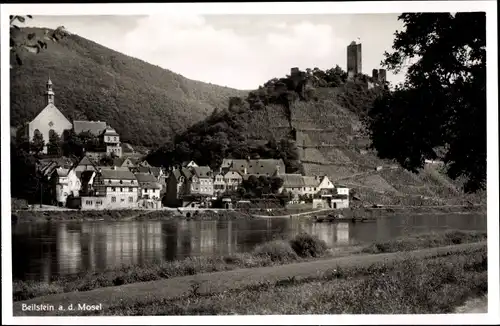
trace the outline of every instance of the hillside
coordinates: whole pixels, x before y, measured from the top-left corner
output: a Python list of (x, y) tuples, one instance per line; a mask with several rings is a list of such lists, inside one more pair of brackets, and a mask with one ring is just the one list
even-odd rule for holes
[[(229, 98), (233, 96), (244, 96), (246, 92), (187, 79), (183, 76), (120, 53), (78, 36), (71, 35), (57, 43), (50, 42), (48, 48), (36, 55), (28, 52), (21, 53), (22, 65), (11, 69), (11, 126), (17, 126), (34, 118), (44, 106), (45, 100), (44, 96), (45, 86), (48, 76), (52, 79), (56, 95), (55, 104), (68, 119), (82, 119), (106, 121), (120, 133), (123, 141), (137, 145), (152, 146), (162, 144), (192, 124), (205, 118), (217, 107), (222, 108), (227, 107)], [(43, 37), (45, 29), (23, 28), (15, 38), (34, 32)]]
[[(217, 166), (224, 157), (243, 158), (250, 156), (288, 158), (287, 172), (300, 171), (306, 175), (327, 175), (334, 183), (348, 185), (360, 204), (411, 205), (422, 205), (462, 204), (468, 200), (476, 202), (480, 199), (477, 195), (463, 195), (459, 183), (451, 180), (436, 167), (428, 166), (417, 174), (404, 170), (396, 163), (378, 158), (376, 153), (370, 149), (370, 140), (362, 121), (367, 109), (379, 94), (385, 91), (383, 87), (368, 88), (369, 76), (359, 76), (355, 82), (347, 82), (345, 73), (330, 71), (330, 75), (340, 76), (340, 81), (325, 83), (315, 81), (310, 85), (290, 82), (291, 77), (270, 81), (243, 100), (233, 100), (229, 108), (215, 113), (206, 120), (197, 124), (153, 154), (149, 158), (157, 164), (171, 165), (191, 157), (201, 164)], [(292, 155), (294, 151), (298, 154), (296, 158)]]

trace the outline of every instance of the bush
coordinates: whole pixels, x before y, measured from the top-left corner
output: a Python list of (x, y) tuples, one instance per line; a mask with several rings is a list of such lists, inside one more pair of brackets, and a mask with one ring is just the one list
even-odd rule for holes
[(276, 241), (267, 242), (263, 244), (259, 245), (254, 249), (253, 254), (259, 257), (269, 257), (273, 261), (278, 261), (282, 262), (286, 261), (295, 260), (298, 258), (297, 254), (292, 248), (288, 242), (281, 240), (274, 240)]
[(299, 257), (318, 257), (322, 255), (326, 252), (327, 248), (327, 244), (322, 240), (315, 236), (310, 235), (306, 233), (302, 233), (297, 235), (294, 239), (290, 240), (291, 247)]

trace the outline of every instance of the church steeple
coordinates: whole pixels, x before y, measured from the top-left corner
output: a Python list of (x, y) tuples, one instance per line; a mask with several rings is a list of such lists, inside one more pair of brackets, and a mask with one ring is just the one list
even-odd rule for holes
[(49, 76), (49, 78), (46, 85), (46, 89), (47, 105), (52, 104), (54, 104), (54, 98), (55, 94), (52, 88), (52, 82), (50, 78)]

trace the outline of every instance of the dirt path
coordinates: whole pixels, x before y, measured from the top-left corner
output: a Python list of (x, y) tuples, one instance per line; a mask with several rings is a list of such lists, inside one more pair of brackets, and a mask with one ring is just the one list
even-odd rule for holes
[[(171, 299), (192, 293), (194, 284), (199, 284), (198, 293), (218, 293), (231, 289), (236, 289), (263, 281), (273, 282), (291, 277), (309, 277), (322, 274), (333, 268), (360, 266), (367, 266), (381, 262), (390, 263), (410, 257), (421, 259), (432, 256), (464, 251), (468, 249), (486, 246), (486, 242), (479, 243), (433, 248), (401, 253), (393, 253), (373, 255), (359, 255), (268, 267), (235, 270), (222, 272), (207, 273), (148, 282), (130, 284), (114, 287), (101, 288), (90, 291), (65, 293), (41, 297), (14, 303), (13, 316), (30, 315), (34, 316), (61, 315), (72, 315), (72, 311), (57, 312), (59, 305), (72, 305), (84, 304), (95, 305), (102, 304), (104, 312), (110, 307), (122, 304), (138, 302), (150, 299)], [(34, 304), (42, 304), (54, 306), (56, 310), (40, 312), (23, 310), (22, 307)]]

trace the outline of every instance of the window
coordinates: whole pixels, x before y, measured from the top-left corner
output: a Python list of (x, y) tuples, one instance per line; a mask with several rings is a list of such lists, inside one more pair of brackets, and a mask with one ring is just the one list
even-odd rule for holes
[(113, 182), (110, 180), (108, 180), (108, 183), (111, 184)]
[(129, 192), (133, 192), (133, 188), (131, 187), (129, 187)]
[(133, 201), (133, 197), (129, 197), (129, 202), (132, 203)]
[(120, 184), (123, 184), (123, 180), (120, 180)]
[(111, 199), (111, 200), (113, 203), (116, 202), (116, 198), (114, 195)]
[(114, 187), (111, 188), (112, 191), (116, 191), (116, 188)]
[(121, 202), (124, 202), (125, 200), (125, 198), (121, 198)]
[(120, 189), (121, 192), (124, 192), (124, 188), (122, 186)]

